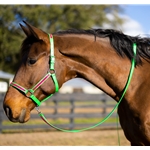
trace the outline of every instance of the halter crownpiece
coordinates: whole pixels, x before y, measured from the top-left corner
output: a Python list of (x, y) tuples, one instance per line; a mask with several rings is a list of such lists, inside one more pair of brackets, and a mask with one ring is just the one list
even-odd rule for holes
[[(34, 94), (35, 91), (48, 79), (50, 78), (48, 77), (51, 77), (54, 83), (55, 87), (55, 92), (58, 92), (59, 88), (58, 82), (56, 76), (54, 68), (55, 61), (54, 50), (54, 43), (53, 36), (52, 34), (48, 34), (48, 36), (50, 40), (50, 47), (51, 45), (50, 52), (50, 69), (46, 75), (35, 85), (30, 89), (27, 89), (23, 87), (15, 82), (11, 82), (10, 86), (12, 86), (22, 92), (28, 97), (35, 102), (37, 106), (40, 106), (42, 102), (43, 102), (49, 99), (53, 94), (51, 94), (47, 97), (44, 99), (40, 101)], [(54, 73), (50, 73), (51, 70)]]

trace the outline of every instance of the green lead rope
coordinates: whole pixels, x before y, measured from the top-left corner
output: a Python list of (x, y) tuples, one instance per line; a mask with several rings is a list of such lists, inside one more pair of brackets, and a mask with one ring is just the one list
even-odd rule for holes
[(40, 117), (50, 126), (60, 131), (66, 132), (70, 132), (73, 133), (85, 131), (85, 130), (89, 130), (98, 126), (105, 122), (113, 113), (118, 107), (122, 100), (128, 88), (131, 81), (132, 76), (134, 71), (135, 65), (136, 55), (136, 51), (137, 47), (136, 43), (133, 43), (133, 49), (134, 57), (132, 58), (130, 71), (127, 82), (124, 89), (123, 93), (119, 101), (115, 106), (111, 112), (100, 122), (90, 127), (77, 130), (68, 130), (60, 128), (55, 126), (49, 122), (48, 121), (45, 117), (43, 113), (39, 111), (38, 107), (37, 110), (39, 114)]

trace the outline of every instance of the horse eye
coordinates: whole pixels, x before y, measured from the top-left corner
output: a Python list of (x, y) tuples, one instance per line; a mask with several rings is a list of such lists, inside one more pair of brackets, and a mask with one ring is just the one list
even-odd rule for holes
[(37, 60), (33, 59), (28, 59), (28, 64), (31, 65), (35, 64)]

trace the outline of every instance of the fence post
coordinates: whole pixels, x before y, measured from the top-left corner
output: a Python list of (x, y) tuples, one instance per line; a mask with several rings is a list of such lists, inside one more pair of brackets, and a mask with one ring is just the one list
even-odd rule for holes
[(2, 125), (3, 117), (2, 119), (3, 115), (3, 105), (4, 93), (0, 93), (0, 133), (2, 133)]
[(55, 121), (57, 119), (56, 116), (58, 112), (58, 103), (57, 99), (55, 99), (53, 100), (54, 104), (54, 113), (53, 113), (55, 117), (54, 118)]
[(57, 106), (58, 108), (58, 102), (55, 98), (53, 101), (55, 105), (54, 108), (54, 114), (56, 115), (58, 113), (57, 108), (58, 110)]
[(102, 98), (103, 105), (103, 109), (102, 113), (105, 117), (106, 113), (107, 106), (106, 103), (107, 99), (106, 98), (106, 94), (103, 94), (103, 100)]
[(71, 115), (70, 120), (70, 129), (71, 131), (74, 127), (74, 115), (73, 117), (75, 105), (74, 104), (74, 99), (72, 97), (70, 100), (71, 107), (70, 112)]

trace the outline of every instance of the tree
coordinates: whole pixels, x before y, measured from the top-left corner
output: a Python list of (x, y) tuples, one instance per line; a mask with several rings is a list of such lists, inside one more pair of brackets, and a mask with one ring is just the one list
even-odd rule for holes
[[(119, 12), (122, 12), (122, 8), (117, 5), (0, 5), (0, 69), (8, 72), (13, 73), (16, 71), (19, 61), (19, 51), (22, 41), (25, 37), (25, 36), (20, 27), (19, 28), (19, 23), (24, 20), (37, 27), (49, 33), (55, 32), (59, 30), (65, 30), (70, 28), (87, 29), (91, 28), (95, 26), (103, 27), (104, 23), (111, 24), (112, 28), (116, 28), (119, 23), (120, 25), (123, 21), (119, 16)], [(110, 14), (115, 17), (113, 22), (107, 18), (107, 14)]]

